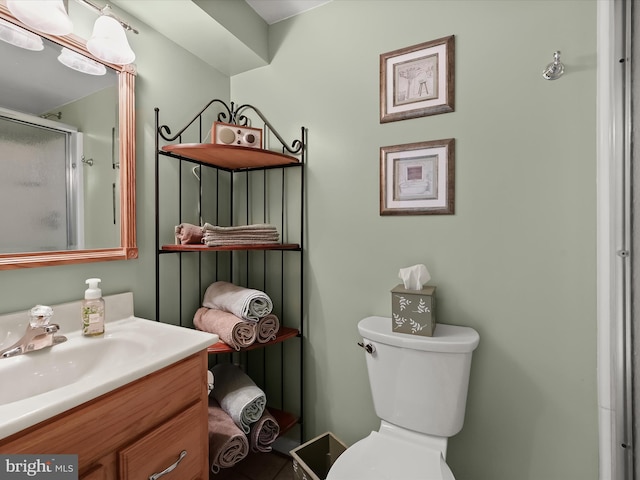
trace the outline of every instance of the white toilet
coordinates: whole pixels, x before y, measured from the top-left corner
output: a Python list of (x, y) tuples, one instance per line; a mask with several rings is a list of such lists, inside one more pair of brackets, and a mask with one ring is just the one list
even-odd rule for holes
[(433, 338), (392, 332), (390, 317), (368, 317), (358, 322), (358, 329), (363, 341), (373, 400), (376, 413), (381, 420), (380, 428), (353, 445), (338, 457), (328, 473), (327, 480), (456, 480), (445, 461), (448, 438), (458, 433), (463, 427), (472, 353), (479, 343), (479, 334), (472, 328), (437, 323)]

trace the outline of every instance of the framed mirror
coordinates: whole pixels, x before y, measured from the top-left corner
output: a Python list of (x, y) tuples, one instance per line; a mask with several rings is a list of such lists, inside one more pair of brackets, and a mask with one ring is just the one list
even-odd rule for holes
[[(1, 55), (3, 65), (0, 82), (0, 131), (10, 143), (2, 144), (4, 159), (0, 155), (0, 181), (6, 184), (0, 190), (5, 197), (0, 204), (6, 241), (0, 244), (0, 270), (137, 258), (135, 196), (135, 69), (133, 65), (120, 66), (102, 62), (88, 52), (85, 40), (74, 35), (54, 36), (34, 31), (12, 16), (4, 4), (0, 4), (0, 20), (13, 24), (39, 36), (45, 46), (36, 52), (1, 42), (3, 48), (14, 50)], [(106, 74), (81, 73), (57, 56), (63, 54), (87, 60)], [(73, 75), (85, 81), (68, 89), (78, 98), (65, 97), (64, 89), (76, 81), (67, 76)], [(32, 107), (17, 103), (20, 89), (26, 89), (24, 97), (39, 105)], [(33, 144), (43, 144), (44, 153), (32, 154)], [(53, 145), (60, 145), (65, 153), (53, 154)], [(47, 50), (55, 52), (53, 60), (43, 57)], [(99, 130), (94, 130), (88, 124), (101, 123)], [(41, 133), (45, 140), (30, 140)], [(32, 58), (38, 58), (36, 66), (29, 66)], [(56, 70), (62, 70), (61, 78), (56, 79)], [(53, 185), (53, 179), (59, 177), (61, 183)], [(37, 195), (42, 198), (28, 206)], [(47, 183), (49, 190), (39, 191)], [(107, 177), (97, 171), (107, 170)], [(27, 231), (22, 239), (17, 235)], [(36, 74), (32, 68), (41, 68)]]

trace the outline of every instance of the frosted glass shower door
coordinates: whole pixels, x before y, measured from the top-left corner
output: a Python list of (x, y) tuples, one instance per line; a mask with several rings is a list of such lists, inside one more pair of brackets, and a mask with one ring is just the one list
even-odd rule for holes
[(64, 250), (76, 248), (75, 218), (72, 195), (73, 191), (72, 140), (69, 132), (0, 116), (0, 223), (4, 232), (0, 237), (0, 253)]

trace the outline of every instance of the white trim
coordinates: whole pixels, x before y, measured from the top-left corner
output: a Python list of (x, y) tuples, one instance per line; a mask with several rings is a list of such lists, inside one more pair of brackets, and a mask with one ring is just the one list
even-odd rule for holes
[(597, 331), (597, 363), (599, 435), (599, 480), (623, 480), (625, 473), (625, 452), (620, 446), (624, 441), (625, 430), (624, 393), (624, 352), (621, 335), (624, 318), (624, 279), (619, 256), (615, 253), (624, 246), (624, 225), (623, 210), (624, 126), (621, 69), (615, 68), (623, 46), (620, 40), (620, 11), (615, 11), (625, 3), (612, 0), (598, 0), (597, 5)]

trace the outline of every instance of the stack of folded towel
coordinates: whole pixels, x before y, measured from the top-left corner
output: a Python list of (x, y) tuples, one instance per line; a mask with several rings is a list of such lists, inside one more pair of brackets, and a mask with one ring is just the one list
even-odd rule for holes
[(263, 223), (238, 226), (224, 227), (205, 223), (204, 226), (200, 226), (188, 223), (182, 223), (174, 228), (175, 232), (176, 244), (204, 244), (208, 246), (215, 247), (235, 245), (276, 244), (279, 242), (280, 236), (275, 226)]
[(278, 423), (266, 408), (266, 397), (263, 391), (237, 366), (230, 364), (218, 364), (209, 372), (213, 375), (215, 384), (209, 398), (209, 417), (208, 422), (211, 471), (216, 474), (223, 468), (231, 467), (246, 457), (250, 449), (256, 452), (266, 452), (271, 450), (271, 446), (280, 432)]
[(217, 246), (259, 244), (274, 244), (279, 242), (279, 234), (277, 230), (273, 225), (267, 224), (257, 224), (228, 227), (217, 226), (206, 222), (202, 228), (203, 233), (202, 242), (208, 246), (216, 247)]
[(261, 291), (237, 286), (229, 282), (219, 281), (210, 285), (205, 292), (201, 308), (197, 310), (194, 316), (194, 325), (196, 329), (217, 334), (223, 342), (236, 350), (252, 345), (254, 342), (265, 343), (274, 339), (280, 328), (280, 322), (277, 316), (272, 313), (273, 304), (268, 295)]

